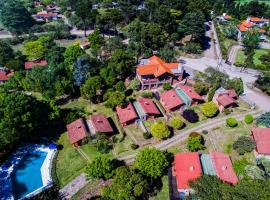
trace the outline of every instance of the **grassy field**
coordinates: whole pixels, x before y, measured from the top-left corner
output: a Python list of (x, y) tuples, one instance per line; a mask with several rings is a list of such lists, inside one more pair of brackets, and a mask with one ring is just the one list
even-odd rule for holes
[(162, 179), (162, 183), (163, 187), (162, 187), (161, 191), (158, 192), (156, 196), (148, 198), (150, 199), (148, 200), (168, 200), (169, 198), (169, 189), (168, 176), (163, 176)]
[[(257, 67), (257, 65), (261, 65), (262, 64), (260, 60), (258, 59), (263, 55), (264, 55), (268, 54), (270, 50), (266, 49), (256, 49), (255, 52), (255, 54), (253, 58), (254, 63)], [(243, 50), (240, 50), (237, 52), (236, 63), (244, 63), (246, 58), (246, 55), (245, 55)]]

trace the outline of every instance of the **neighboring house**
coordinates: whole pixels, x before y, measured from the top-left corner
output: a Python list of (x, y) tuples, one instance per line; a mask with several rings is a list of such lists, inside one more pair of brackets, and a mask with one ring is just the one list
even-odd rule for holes
[(25, 69), (27, 70), (31, 70), (35, 67), (39, 67), (46, 66), (48, 64), (46, 60), (33, 60), (35, 61), (31, 61), (25, 62), (24, 66), (25, 64)]
[(131, 124), (135, 122), (138, 118), (137, 114), (132, 104), (132, 103), (129, 102), (128, 104), (122, 107), (118, 106), (116, 107), (116, 111), (118, 115), (120, 122), (121, 123), (123, 127)]
[(93, 115), (89, 117), (86, 121), (91, 135), (94, 136), (99, 132), (100, 133), (104, 133), (109, 134), (113, 133), (113, 129), (110, 123), (106, 117), (106, 116), (98, 114), (99, 115)]
[(141, 84), (141, 89), (148, 89), (157, 88), (161, 86), (165, 83), (168, 83), (173, 84), (177, 82), (182, 81), (184, 70), (183, 66), (179, 63), (167, 63), (158, 57), (154, 55), (148, 59), (142, 60), (139, 66), (137, 66), (136, 71), (136, 75), (139, 80)]
[(166, 112), (170, 112), (178, 110), (180, 107), (184, 105), (184, 103), (180, 97), (179, 97), (174, 89), (173, 89), (166, 91), (160, 94), (160, 102), (166, 111)]
[(225, 13), (223, 13), (222, 16), (218, 16), (217, 19), (219, 22), (226, 22), (232, 19), (233, 18), (229, 15)]
[(254, 128), (250, 131), (252, 132), (252, 136), (256, 144), (256, 150), (255, 148), (256, 154), (256, 156), (270, 156), (270, 128)]
[(49, 13), (60, 13), (61, 8), (56, 5), (52, 4), (46, 6), (46, 11)]
[(196, 105), (200, 103), (204, 102), (204, 100), (192, 87), (187, 85), (179, 84), (177, 88), (176, 89), (177, 94), (178, 94), (187, 106)]
[(238, 96), (234, 89), (227, 90), (221, 87), (222, 88), (217, 89), (213, 98), (213, 102), (215, 102), (218, 106), (219, 109), (222, 113), (224, 110), (224, 109), (232, 107), (237, 106), (237, 102)]
[(55, 13), (49, 13), (46, 11), (41, 11), (43, 12), (39, 12), (36, 14), (32, 15), (35, 20), (37, 21), (41, 21), (41, 22), (45, 21), (45, 22), (57, 20), (60, 18), (61, 18), (59, 14)]
[(161, 115), (161, 114), (159, 110), (153, 100), (148, 98), (140, 98), (132, 104), (134, 105), (134, 106), (141, 120), (146, 120), (151, 118), (152, 119)]
[(188, 153), (182, 153), (176, 154), (174, 158), (173, 169), (173, 174), (176, 178), (178, 192), (180, 200), (191, 194), (193, 190), (188, 185), (189, 182), (198, 178), (203, 174), (214, 176), (216, 176), (222, 181), (233, 185), (237, 184), (238, 180), (237, 176), (233, 170), (232, 164), (229, 156), (223, 153), (217, 152), (212, 152), (209, 154), (200, 154), (196, 152)]
[(5, 67), (0, 67), (0, 84), (6, 82), (14, 73), (14, 71), (9, 69)]
[(81, 143), (82, 140), (88, 137), (88, 133), (84, 120), (81, 118), (67, 125), (67, 130), (69, 139), (71, 144), (75, 146), (73, 147), (79, 147)]

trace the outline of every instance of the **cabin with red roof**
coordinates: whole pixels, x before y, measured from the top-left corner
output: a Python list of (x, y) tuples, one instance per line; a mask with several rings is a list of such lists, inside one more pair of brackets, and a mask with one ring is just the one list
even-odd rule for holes
[(31, 16), (33, 16), (33, 17), (36, 21), (45, 22), (54, 21), (59, 19), (60, 18), (61, 18), (59, 14), (58, 13), (43, 11), (41, 12), (39, 12)]
[(238, 102), (237, 103), (238, 96), (235, 90), (233, 89), (231, 89), (227, 90), (221, 87), (216, 91), (212, 101), (216, 103), (218, 107), (220, 112), (223, 112), (224, 110), (224, 109), (232, 107), (237, 106)]
[(141, 61), (140, 65), (137, 66), (136, 71), (136, 76), (139, 80), (141, 84), (141, 89), (148, 89), (157, 88), (161, 86), (165, 83), (168, 83), (173, 84), (177, 82), (182, 81), (184, 70), (183, 66), (179, 63), (167, 63), (157, 56), (154, 55), (148, 59), (145, 59)]
[(154, 119), (156, 117), (160, 116), (161, 114), (159, 110), (153, 100), (149, 98), (138, 98), (133, 104), (140, 118), (140, 119), (145, 120), (150, 119)]
[(81, 143), (81, 141), (89, 136), (88, 133), (87, 128), (85, 124), (84, 119), (81, 118), (67, 125), (67, 131), (70, 142), (75, 147), (79, 147)]
[(3, 83), (5, 83), (13, 74), (14, 76), (14, 71), (9, 69), (5, 67), (0, 67), (0, 84)]
[(160, 102), (165, 110), (166, 112), (170, 112), (178, 110), (180, 107), (184, 105), (184, 104), (183, 100), (179, 97), (174, 89), (173, 89), (166, 91), (160, 94)]
[(270, 156), (270, 128), (254, 128), (250, 131), (252, 132), (252, 137), (254, 140), (256, 144), (256, 149), (255, 149), (257, 156)]
[(119, 118), (120, 122), (121, 123), (123, 127), (131, 124), (135, 122), (138, 118), (137, 114), (132, 104), (132, 103), (129, 102), (127, 105), (120, 107), (122, 106), (117, 106), (116, 109), (117, 114)]
[(35, 67), (42, 67), (47, 65), (48, 64), (46, 60), (32, 60), (34, 61), (29, 61), (25, 62), (25, 63), (24, 65), (26, 70), (31, 70)]
[(91, 135), (94, 136), (97, 134), (95, 133), (102, 133), (111, 134), (113, 133), (113, 129), (109, 121), (106, 116), (99, 114), (95, 115), (93, 115), (89, 117), (86, 121)]
[(189, 106), (192, 105), (196, 105), (200, 103), (204, 102), (204, 100), (193, 88), (193, 87), (187, 85), (181, 84), (179, 84), (176, 90), (178, 95), (180, 96), (185, 103), (185, 104)]

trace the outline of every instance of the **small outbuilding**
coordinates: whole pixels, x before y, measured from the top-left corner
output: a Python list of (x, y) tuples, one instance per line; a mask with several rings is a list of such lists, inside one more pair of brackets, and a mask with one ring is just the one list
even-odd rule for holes
[(67, 130), (69, 139), (71, 144), (73, 144), (75, 147), (79, 147), (81, 143), (82, 140), (88, 137), (88, 133), (84, 120), (81, 118), (67, 125)]

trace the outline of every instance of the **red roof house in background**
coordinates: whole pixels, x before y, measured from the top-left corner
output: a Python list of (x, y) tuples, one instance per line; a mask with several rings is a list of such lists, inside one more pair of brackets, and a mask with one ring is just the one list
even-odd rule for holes
[(233, 170), (232, 164), (230, 159), (229, 156), (223, 153), (217, 152), (213, 152), (211, 153), (210, 153), (216, 174), (219, 179), (230, 184), (235, 185), (238, 181), (238, 180), (237, 176)]
[(91, 135), (95, 135), (97, 132), (104, 133), (113, 133), (113, 129), (112, 129), (111, 125), (106, 117), (106, 116), (98, 114), (99, 115), (94, 115), (90, 116), (87, 120), (86, 119), (88, 127), (90, 131)]
[(136, 112), (132, 104), (132, 103), (129, 102), (126, 106), (122, 107), (118, 106), (116, 107), (116, 111), (118, 115), (120, 122), (123, 125), (121, 126), (126, 126), (135, 122), (138, 117)]
[(175, 82), (181, 81), (183, 76), (184, 70), (183, 66), (179, 63), (167, 63), (159, 58), (159, 57), (154, 55), (148, 59), (142, 60), (140, 65), (138, 66), (136, 70), (137, 78), (140, 80), (142, 89), (147, 89), (156, 88), (163, 85), (163, 83), (168, 83), (172, 84)]
[(178, 87), (179, 88), (192, 100), (192, 104), (197, 104), (204, 101), (204, 100), (192, 87), (187, 85), (179, 84)]
[(88, 133), (83, 119), (81, 118), (67, 125), (67, 130), (69, 139), (71, 144), (72, 144), (76, 147), (78, 147), (79, 146), (81, 141), (88, 136)]
[[(153, 100), (148, 98), (140, 98), (136, 101), (139, 103), (140, 107), (139, 111), (140, 110), (142, 110), (143, 114), (146, 115), (146, 118), (154, 118), (162, 114), (160, 112)], [(137, 109), (136, 109), (138, 113), (139, 113)]]
[(231, 89), (227, 90), (221, 87), (222, 88), (217, 89), (213, 98), (213, 102), (215, 102), (218, 106), (220, 111), (222, 112), (226, 108), (232, 107), (237, 105), (237, 100), (238, 96), (235, 90), (233, 89)]
[(250, 31), (255, 28), (258, 32), (263, 33), (267, 32), (261, 27), (267, 24), (269, 24), (269, 19), (254, 17), (248, 17), (248, 18), (240, 23), (239, 28), (240, 32), (244, 33), (245, 32)]
[(182, 192), (188, 195), (190, 191), (190, 188), (188, 184), (189, 181), (194, 180), (198, 178), (202, 175), (202, 170), (200, 161), (199, 154), (198, 152), (192, 152), (188, 153), (180, 153), (175, 155), (174, 160), (173, 171), (173, 175), (177, 177), (176, 178), (178, 192)]
[(254, 128), (250, 131), (252, 131), (252, 136), (253, 138), (256, 143), (256, 150), (257, 154), (262, 155), (270, 155), (270, 128)]
[(5, 67), (0, 67), (0, 83), (4, 83), (5, 82), (14, 74), (13, 70), (11, 70)]
[(31, 61), (25, 62), (25, 68), (26, 70), (30, 70), (35, 67), (39, 67), (46, 66), (48, 64), (46, 60), (34, 60), (36, 61)]
[(176, 110), (180, 108), (184, 103), (180, 97), (179, 97), (175, 91), (175, 90), (172, 89), (164, 92), (160, 94), (160, 102), (166, 111), (167, 112), (171, 112)]
[(217, 101), (220, 108), (223, 108), (221, 109), (227, 108), (236, 104), (236, 100), (235, 100), (227, 95), (223, 95), (219, 96), (216, 100)]

